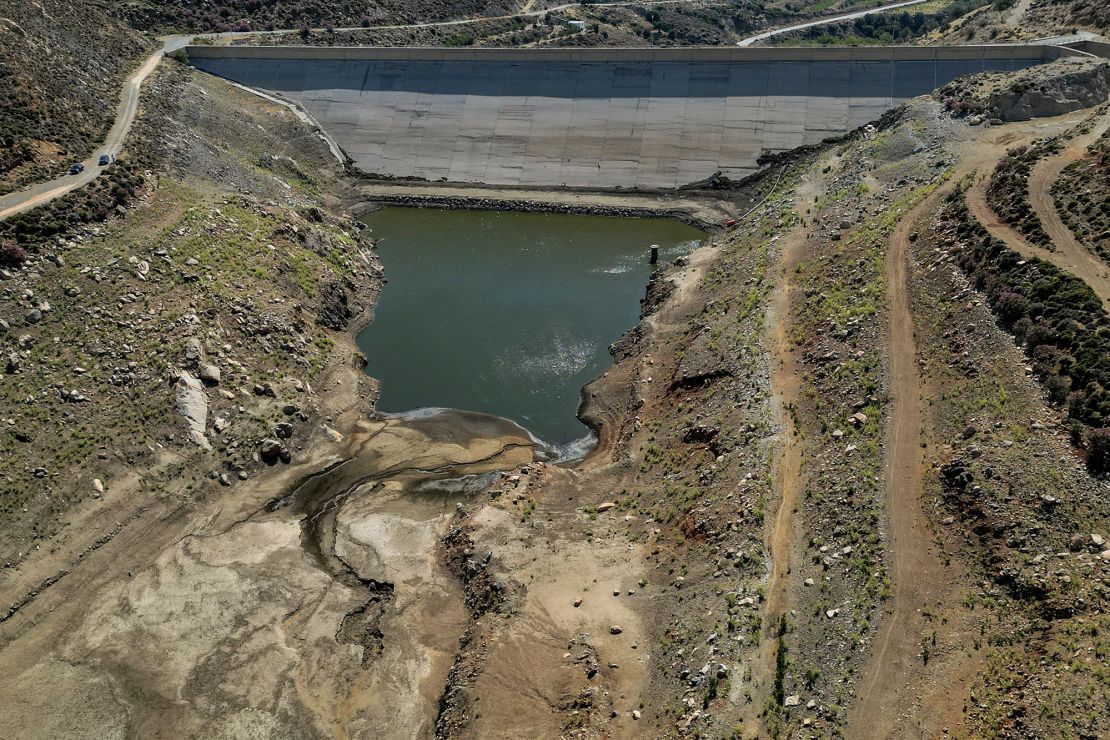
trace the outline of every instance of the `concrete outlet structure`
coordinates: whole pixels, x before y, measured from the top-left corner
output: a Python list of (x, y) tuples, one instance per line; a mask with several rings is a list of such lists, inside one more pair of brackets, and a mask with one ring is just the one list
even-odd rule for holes
[(675, 188), (721, 173), (734, 178), (755, 172), (759, 155), (817, 142), (867, 123), (902, 101), (930, 91), (959, 76), (987, 70), (1011, 71), (1075, 53), (1062, 47), (1006, 46), (927, 48), (792, 49), (728, 48), (666, 49), (419, 49), (295, 47), (197, 47), (186, 50), (197, 68), (295, 101), (317, 120), (363, 171), (377, 175), (513, 186), (577, 186), (611, 188)]

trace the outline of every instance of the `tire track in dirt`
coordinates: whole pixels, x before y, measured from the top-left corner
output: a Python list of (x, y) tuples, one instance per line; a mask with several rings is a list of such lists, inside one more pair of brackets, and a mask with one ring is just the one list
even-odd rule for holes
[[(803, 225), (788, 233), (780, 242), (781, 253), (778, 279), (770, 298), (768, 312), (768, 342), (771, 355), (771, 382), (781, 434), (777, 478), (779, 501), (766, 541), (771, 565), (766, 598), (763, 609), (763, 631), (756, 659), (752, 665), (752, 685), (760, 697), (750, 704), (745, 715), (745, 725), (761, 727), (759, 713), (773, 690), (777, 657), (783, 637), (780, 633), (783, 618), (789, 610), (790, 593), (789, 578), (796, 538), (793, 518), (803, 487), (803, 445), (794, 415), (802, 394), (801, 376), (791, 342), (789, 329), (792, 325), (791, 296), (793, 288), (790, 278), (800, 261), (807, 235)], [(804, 221), (820, 194), (824, 177), (800, 183), (795, 195), (795, 210)], [(835, 158), (826, 158), (825, 163), (833, 162)]]
[[(953, 675), (970, 679), (974, 672), (951, 666), (942, 671), (926, 671), (921, 652), (922, 633), (928, 628), (943, 629), (926, 619), (926, 609), (944, 614), (945, 608), (957, 605), (963, 569), (944, 563), (938, 551), (923, 506), (924, 455), (922, 441), (925, 429), (922, 407), (923, 386), (917, 365), (917, 351), (907, 274), (911, 236), (919, 221), (937, 208), (947, 188), (937, 189), (900, 220), (890, 239), (884, 266), (886, 297), (889, 319), (887, 332), (891, 402), (885, 470), (887, 497), (888, 541), (891, 554), (893, 582), (892, 610), (877, 632), (875, 646), (861, 678), (857, 704), (849, 719), (847, 737), (886, 737), (897, 733), (900, 723), (916, 715), (917, 730), (924, 723), (936, 723), (947, 707), (932, 707), (925, 711), (913, 706), (938, 693), (951, 693)], [(948, 625), (945, 637), (955, 632), (956, 620), (949, 616), (937, 622)]]
[[(983, 669), (983, 657), (961, 642), (971, 628), (967, 611), (961, 609), (962, 595), (970, 583), (967, 569), (963, 561), (942, 559), (932, 535), (923, 502), (924, 456), (923, 440), (932, 439), (921, 400), (930, 393), (917, 368), (918, 357), (908, 281), (911, 237), (917, 225), (935, 211), (951, 189), (941, 186), (901, 218), (890, 239), (884, 266), (889, 323), (888, 328), (891, 416), (887, 433), (886, 472), (888, 538), (894, 583), (891, 613), (884, 618), (860, 681), (856, 705), (850, 713), (846, 737), (930, 736), (940, 734), (945, 727), (956, 731), (963, 718), (962, 707), (974, 679)], [(964, 149), (960, 164), (950, 179), (956, 183), (967, 174), (987, 171), (1008, 149), (1042, 132), (1028, 123)], [(1022, 246), (1051, 256), (1055, 254), (1032, 246), (1001, 222), (985, 201), (985, 177), (981, 177), (965, 194), (973, 214), (997, 237), (996, 229), (1007, 229)], [(932, 632), (942, 655), (927, 664), (921, 651), (925, 630)]]
[(1038, 162), (1031, 173), (1028, 183), (1030, 204), (1056, 248), (1052, 250), (1035, 245), (999, 217), (989, 205), (986, 198), (989, 174), (979, 178), (966, 192), (966, 203), (971, 213), (990, 234), (1027, 259), (1039, 258), (1082, 280), (1094, 291), (1106, 310), (1110, 312), (1110, 269), (1093, 254), (1082, 246), (1060, 219), (1052, 199), (1051, 187), (1065, 166), (1081, 157), (1090, 143), (1098, 138), (1110, 125), (1110, 115), (1104, 113), (1100, 121), (1088, 132), (1072, 140), (1062, 153)]
[(1098, 140), (1110, 125), (1110, 115), (1104, 112), (1098, 122), (1086, 133), (1068, 142), (1066, 147), (1061, 153), (1038, 162), (1031, 172), (1028, 182), (1030, 204), (1063, 260), (1072, 266), (1069, 271), (1081, 278), (1092, 288), (1102, 301), (1104, 306), (1110, 310), (1110, 268), (1079, 242), (1071, 231), (1061, 220), (1052, 195), (1052, 188), (1064, 168), (1083, 157), (1092, 143)]
[(992, 236), (1002, 241), (1011, 249), (1026, 259), (1038, 258), (1082, 280), (1095, 292), (1106, 310), (1110, 312), (1110, 278), (1104, 275), (1105, 270), (1093, 255), (1078, 258), (1071, 254), (1065, 254), (1063, 250), (1053, 251), (1033, 244), (1000, 218), (989, 205), (986, 198), (986, 191), (990, 175), (984, 174), (966, 190), (965, 198), (968, 209), (975, 218)]
[(770, 302), (770, 350), (772, 354), (771, 381), (780, 428), (781, 441), (777, 474), (778, 504), (766, 539), (771, 566), (763, 611), (763, 630), (757, 657), (753, 665), (753, 687), (758, 698), (749, 706), (745, 724), (759, 725), (759, 718), (754, 715), (760, 711), (773, 691), (776, 661), (782, 639), (780, 627), (789, 607), (789, 578), (795, 541), (794, 515), (802, 489), (802, 442), (795, 422), (794, 411), (801, 398), (802, 383), (790, 339), (792, 286), (789, 277), (798, 261), (799, 252), (805, 245), (805, 231), (798, 228), (782, 241), (781, 273)]

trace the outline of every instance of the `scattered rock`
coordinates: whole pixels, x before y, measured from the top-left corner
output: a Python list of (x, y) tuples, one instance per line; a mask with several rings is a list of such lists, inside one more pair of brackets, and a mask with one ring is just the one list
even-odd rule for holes
[(275, 439), (264, 439), (260, 445), (260, 454), (262, 461), (269, 465), (273, 465), (280, 461), (287, 464), (291, 461), (291, 454), (287, 447), (279, 441)]
[(200, 380), (209, 385), (218, 385), (221, 379), (221, 371), (216, 365), (209, 363), (201, 365), (198, 374)]
[(605, 502), (597, 506), (597, 511), (600, 513), (608, 511), (615, 508), (616, 504), (613, 502)]
[(610, 634), (614, 635), (618, 635), (622, 633), (622, 628), (618, 625), (612, 625), (610, 628)]

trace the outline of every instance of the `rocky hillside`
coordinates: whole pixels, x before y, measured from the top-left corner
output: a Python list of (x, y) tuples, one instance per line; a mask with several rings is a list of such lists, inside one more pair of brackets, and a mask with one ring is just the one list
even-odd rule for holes
[(0, 0), (0, 194), (33, 182), (62, 174), (72, 161), (85, 158), (106, 133), (114, 117), (123, 80), (140, 65), (143, 56), (153, 50), (152, 42), (123, 22), (105, 13), (99, 5), (58, 0)]
[(474, 17), (500, 15), (515, 11), (517, 4), (504, 0), (380, 0), (371, 3), (351, 0), (271, 0), (265, 3), (253, 0), (115, 0), (112, 4), (113, 13), (125, 19), (135, 27), (166, 32), (196, 32), (235, 31), (337, 27), (351, 27), (389, 23), (419, 23), (458, 17)]
[(297, 454), (324, 416), (314, 391), (335, 364), (357, 370), (344, 332), (371, 294), (374, 266), (370, 242), (358, 223), (328, 210), (341, 168), (324, 145), (288, 111), (172, 63), (159, 70), (124, 156), (105, 178), (56, 202), (0, 224), (0, 239), (20, 255), (0, 270), (0, 393), (3, 418), (0, 434), (0, 507), (6, 520), (0, 540), (0, 561), (13, 566), (73, 517), (93, 516), (124, 501), (154, 503), (163, 496), (203, 497), (252, 477), (259, 468)]
[(1033, 0), (1026, 15), (1028, 20), (1036, 31), (1043, 32), (1047, 30), (1051, 33), (1066, 33), (1084, 30), (1105, 35), (1110, 26), (1110, 6), (1100, 0)]

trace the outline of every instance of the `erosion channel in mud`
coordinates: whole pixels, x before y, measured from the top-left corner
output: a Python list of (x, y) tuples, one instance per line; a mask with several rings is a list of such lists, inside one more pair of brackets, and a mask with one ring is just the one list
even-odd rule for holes
[(606, 370), (611, 361), (607, 348), (639, 320), (640, 303), (653, 266), (649, 262), (650, 245), (660, 246), (660, 260), (671, 259), (699, 245), (705, 233), (680, 221), (658, 218), (628, 218), (582, 215), (400, 208), (374, 210), (363, 218), (374, 232), (387, 279), (372, 322), (357, 339), (368, 362), (367, 371), (382, 382), (378, 412), (403, 412), (426, 407), (445, 407), (489, 413), (513, 420), (550, 445), (566, 445), (585, 436), (588, 431), (576, 418), (582, 387)]

